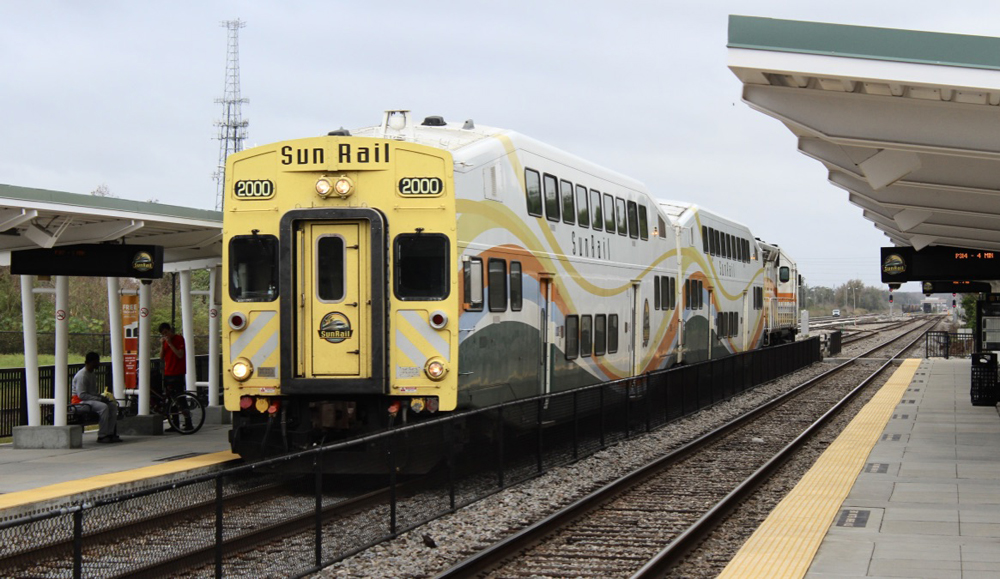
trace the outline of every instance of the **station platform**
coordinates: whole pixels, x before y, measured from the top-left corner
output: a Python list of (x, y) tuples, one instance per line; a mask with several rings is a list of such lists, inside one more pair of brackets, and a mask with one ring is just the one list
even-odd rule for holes
[(972, 406), (970, 396), (971, 360), (934, 359), (906, 360), (750, 538), (719, 577), (837, 579), (860, 578), (1000, 578), (1000, 417), (995, 406)]
[(169, 433), (158, 436), (123, 436), (124, 442), (111, 444), (98, 444), (96, 431), (84, 432), (82, 449), (14, 449), (12, 444), (0, 444), (0, 520), (19, 517), (90, 497), (131, 490), (184, 478), (241, 463), (239, 457), (231, 453), (228, 438), (230, 425), (206, 424), (197, 433), (189, 435)]

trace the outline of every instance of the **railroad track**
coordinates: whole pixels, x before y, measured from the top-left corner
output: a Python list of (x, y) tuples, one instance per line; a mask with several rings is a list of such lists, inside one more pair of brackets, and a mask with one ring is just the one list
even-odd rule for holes
[[(670, 453), (654, 463), (613, 482), (564, 509), (446, 570), (438, 577), (527, 577), (533, 575), (603, 577), (661, 577), (703, 539), (714, 527), (838, 409), (893, 363), (892, 356), (873, 373), (856, 368), (872, 363), (861, 361), (917, 332), (918, 337), (909, 341), (900, 351), (907, 351), (936, 320), (885, 343), (880, 344), (757, 409)], [(845, 387), (816, 387), (835, 374), (845, 372), (861, 373), (868, 376)]]

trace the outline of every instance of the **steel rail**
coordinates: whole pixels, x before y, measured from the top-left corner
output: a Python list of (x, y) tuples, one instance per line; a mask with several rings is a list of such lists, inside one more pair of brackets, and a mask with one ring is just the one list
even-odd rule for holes
[[(810, 388), (816, 384), (842, 371), (859, 360), (902, 339), (907, 333), (872, 348), (809, 380), (789, 391), (695, 439), (642, 467), (613, 481), (544, 519), (517, 532), (469, 557), (437, 575), (436, 579), (464, 578), (484, 573), (574, 521), (614, 499), (618, 495), (668, 467), (694, 454), (722, 437)], [(918, 341), (919, 337), (900, 351), (905, 351)], [(894, 360), (895, 356), (887, 361), (883, 368)], [(924, 330), (923, 326), (913, 331)]]

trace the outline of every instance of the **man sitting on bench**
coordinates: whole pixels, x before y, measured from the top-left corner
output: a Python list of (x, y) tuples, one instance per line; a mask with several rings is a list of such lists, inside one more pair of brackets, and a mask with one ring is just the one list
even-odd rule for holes
[(85, 366), (74, 377), (72, 381), (72, 387), (74, 395), (80, 398), (82, 404), (89, 406), (91, 410), (99, 415), (98, 443), (123, 442), (116, 432), (117, 409), (112, 406), (109, 401), (100, 395), (97, 385), (95, 371), (99, 364), (101, 358), (97, 352), (88, 352), (85, 357)]

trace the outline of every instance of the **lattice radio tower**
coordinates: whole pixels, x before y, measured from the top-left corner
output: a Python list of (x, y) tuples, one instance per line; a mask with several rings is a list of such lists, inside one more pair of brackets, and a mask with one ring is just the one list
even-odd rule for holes
[(223, 207), (226, 159), (230, 154), (242, 151), (247, 134), (248, 120), (243, 120), (241, 110), (242, 104), (250, 102), (245, 98), (241, 98), (238, 44), (239, 29), (246, 26), (246, 22), (237, 19), (222, 22), (221, 25), (228, 28), (228, 49), (224, 97), (214, 101), (222, 104), (222, 118), (214, 124), (219, 127), (218, 139), (220, 144), (218, 167), (213, 176), (217, 183), (217, 192), (215, 209), (221, 211)]

